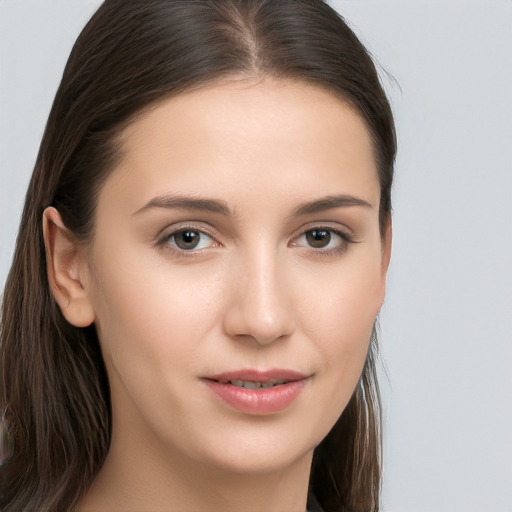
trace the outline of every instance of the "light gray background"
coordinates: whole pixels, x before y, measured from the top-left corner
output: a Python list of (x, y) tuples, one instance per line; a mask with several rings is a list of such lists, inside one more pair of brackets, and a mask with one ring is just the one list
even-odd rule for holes
[[(512, 512), (512, 208), (512, 0), (333, 0), (331, 4), (340, 9), (382, 66), (382, 76), (395, 110), (400, 144), (394, 200), (394, 248), (387, 298), (382, 314), (382, 352), (390, 379), (382, 378), (386, 422), (383, 509), (389, 512)], [(0, 290), (8, 271), (23, 199), (47, 116), (67, 56), (75, 37), (100, 2), (96, 0), (0, 0)]]

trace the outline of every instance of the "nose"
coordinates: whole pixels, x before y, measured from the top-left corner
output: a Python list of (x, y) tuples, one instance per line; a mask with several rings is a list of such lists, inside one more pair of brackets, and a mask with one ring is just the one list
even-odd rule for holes
[(225, 332), (230, 336), (238, 339), (251, 338), (261, 345), (269, 344), (274, 341), (291, 335), (296, 328), (292, 304), (291, 289), (289, 285), (283, 263), (279, 264), (279, 257), (275, 250), (271, 251), (260, 250), (257, 254), (250, 257), (245, 257), (232, 271), (230, 302), (224, 321)]

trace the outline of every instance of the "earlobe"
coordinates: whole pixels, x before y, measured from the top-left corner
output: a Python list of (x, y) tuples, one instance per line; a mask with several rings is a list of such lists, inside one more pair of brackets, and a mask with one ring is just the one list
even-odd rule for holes
[(43, 230), (45, 246), (48, 282), (53, 295), (67, 321), (77, 327), (86, 327), (92, 324), (95, 318), (94, 310), (82, 282), (83, 270), (83, 260), (79, 245), (64, 224), (58, 211), (52, 207), (48, 207), (43, 214)]

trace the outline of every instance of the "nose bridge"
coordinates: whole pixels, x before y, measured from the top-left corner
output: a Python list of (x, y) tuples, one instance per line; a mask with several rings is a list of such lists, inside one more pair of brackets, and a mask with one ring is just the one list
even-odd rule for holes
[(235, 292), (228, 316), (227, 329), (231, 335), (252, 337), (260, 344), (269, 343), (281, 337), (291, 334), (295, 328), (290, 294), (290, 290), (286, 285), (287, 278), (285, 264), (276, 248), (260, 242), (244, 252), (239, 261), (238, 272), (235, 273)]

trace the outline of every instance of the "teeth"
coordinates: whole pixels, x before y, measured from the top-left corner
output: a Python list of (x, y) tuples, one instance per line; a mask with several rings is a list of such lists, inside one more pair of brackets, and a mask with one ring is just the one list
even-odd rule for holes
[(265, 382), (244, 381), (240, 380), (235, 380), (229, 381), (232, 385), (249, 389), (269, 388), (274, 386), (281, 385), (287, 382), (286, 380), (282, 379), (275, 379), (277, 380), (272, 380)]

